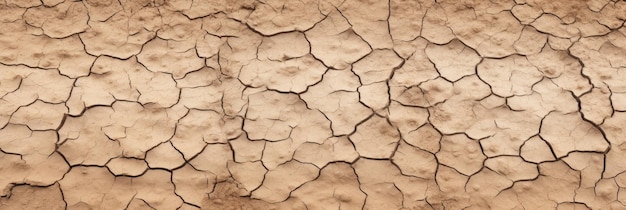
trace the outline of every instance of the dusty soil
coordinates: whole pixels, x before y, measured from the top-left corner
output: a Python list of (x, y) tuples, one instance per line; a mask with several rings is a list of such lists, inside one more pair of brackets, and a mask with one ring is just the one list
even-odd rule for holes
[(313, 0), (291, 1), (269, 0), (138, 0), (7, 0), (0, 2), (0, 209), (626, 209), (626, 2), (614, 0), (417, 0)]

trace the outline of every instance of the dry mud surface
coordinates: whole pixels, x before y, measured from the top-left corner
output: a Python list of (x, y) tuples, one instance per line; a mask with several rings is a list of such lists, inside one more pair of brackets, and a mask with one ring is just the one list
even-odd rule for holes
[(7, 0), (0, 2), (0, 209), (437, 209), (626, 209), (626, 2), (614, 0), (460, 0), (388, 0), (214, 1), (202, 0)]

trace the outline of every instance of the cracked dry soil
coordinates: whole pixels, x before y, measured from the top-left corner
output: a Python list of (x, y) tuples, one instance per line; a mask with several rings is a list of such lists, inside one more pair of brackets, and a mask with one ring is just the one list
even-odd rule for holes
[(83, 0), (4, 0), (0, 4), (0, 209), (397, 209), (626, 209), (626, 2), (614, 0), (388, 0), (313, 0), (291, 1), (269, 0)]

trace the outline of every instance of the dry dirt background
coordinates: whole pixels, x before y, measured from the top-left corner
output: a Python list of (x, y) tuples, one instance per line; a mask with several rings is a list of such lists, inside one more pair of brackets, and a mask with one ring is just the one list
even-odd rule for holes
[(4, 0), (0, 5), (0, 209), (431, 209), (626, 209), (626, 2), (613, 0), (559, 1), (548, 0), (440, 1), (390, 0), (248, 1), (128, 0)]

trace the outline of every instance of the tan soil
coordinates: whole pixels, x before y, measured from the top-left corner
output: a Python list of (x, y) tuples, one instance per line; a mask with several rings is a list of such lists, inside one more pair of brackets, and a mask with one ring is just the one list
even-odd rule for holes
[(459, 0), (305, 0), (301, 1), (207, 0), (8, 0), (0, 2), (0, 209), (444, 209), (626, 209), (626, 1), (616, 0)]

